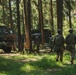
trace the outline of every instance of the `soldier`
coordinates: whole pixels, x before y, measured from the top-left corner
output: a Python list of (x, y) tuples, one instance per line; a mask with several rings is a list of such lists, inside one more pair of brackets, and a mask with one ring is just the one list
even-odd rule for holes
[(39, 36), (37, 35), (35, 39), (35, 43), (37, 47), (37, 53), (39, 53)]
[(49, 37), (49, 42), (51, 51), (50, 49), (50, 52), (54, 51), (53, 50), (53, 37), (51, 37), (53, 36)]
[(39, 53), (40, 39), (39, 36), (42, 34), (40, 33), (36, 33), (32, 35), (35, 37), (34, 40), (34, 48), (35, 48), (37, 53)]
[(75, 41), (76, 37), (74, 33), (73, 34), (73, 29), (71, 29), (73, 28), (69, 29), (69, 33), (66, 37), (66, 49), (70, 51), (71, 55), (71, 64), (73, 64), (75, 55), (75, 43), (76, 39)]
[(60, 29), (58, 29), (58, 34), (55, 36), (54, 41), (54, 50), (57, 54), (56, 62), (57, 61), (60, 59), (61, 63), (63, 60), (63, 56), (64, 44), (64, 38), (62, 34), (62, 30)]

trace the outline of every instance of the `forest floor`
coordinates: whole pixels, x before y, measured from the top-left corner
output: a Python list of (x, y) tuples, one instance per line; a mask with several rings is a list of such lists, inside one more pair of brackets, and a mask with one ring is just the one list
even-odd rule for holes
[(54, 52), (47, 53), (33, 54), (29, 54), (25, 53), (24, 55), (21, 53), (14, 52), (8, 53), (4, 53), (2, 50), (0, 53), (0, 75), (76, 75), (76, 58), (75, 56), (74, 64), (71, 64), (70, 61), (70, 53), (67, 51), (64, 52), (64, 57), (63, 55), (64, 59), (63, 57), (63, 63), (59, 62), (61, 61), (57, 62), (56, 61), (56, 53)]

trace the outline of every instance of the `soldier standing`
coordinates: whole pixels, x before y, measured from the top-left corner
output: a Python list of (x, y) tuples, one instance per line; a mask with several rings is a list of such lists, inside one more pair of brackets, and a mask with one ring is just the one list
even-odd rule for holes
[(66, 49), (70, 51), (71, 55), (71, 64), (75, 63), (74, 62), (75, 52), (75, 45), (76, 37), (74, 33), (73, 34), (73, 29), (71, 29), (73, 28), (69, 29), (69, 33), (66, 37)]
[(57, 62), (60, 58), (61, 63), (63, 61), (63, 57), (64, 45), (64, 38), (62, 34), (62, 30), (60, 29), (58, 29), (58, 34), (55, 36), (54, 41), (54, 50), (57, 54), (56, 60)]
[(35, 50), (35, 52), (39, 53), (39, 51), (40, 41), (39, 37), (40, 33), (36, 33), (32, 35), (34, 35), (33, 47)]
[(49, 37), (49, 42), (51, 51), (50, 49), (50, 52), (54, 51), (53, 50), (53, 37), (51, 37), (53, 36)]

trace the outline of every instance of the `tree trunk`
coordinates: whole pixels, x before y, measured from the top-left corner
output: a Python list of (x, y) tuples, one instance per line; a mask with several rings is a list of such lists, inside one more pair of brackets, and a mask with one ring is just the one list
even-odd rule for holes
[(42, 46), (44, 43), (44, 27), (43, 22), (43, 18), (42, 5), (42, 0), (38, 0), (39, 12), (39, 25), (42, 35)]
[(11, 4), (11, 0), (9, 0), (9, 4), (10, 16), (10, 27), (13, 27), (13, 23), (12, 16)]
[(21, 44), (23, 53), (24, 51), (25, 47), (24, 49), (25, 37), (25, 29), (24, 18), (24, 14), (22, 9), (22, 21), (23, 19), (22, 23), (23, 21), (22, 30), (22, 41)]
[(24, 6), (24, 18), (25, 22), (24, 20), (25, 24), (25, 35), (26, 33), (25, 41), (25, 48), (29, 48), (29, 39), (28, 26), (28, 19), (27, 21), (28, 17), (27, 11), (26, 7), (27, 8), (26, 4), (26, 0), (23, 0)]
[[(34, 51), (32, 51), (32, 40), (31, 40), (31, 22), (30, 21), (31, 21), (31, 9), (30, 8), (31, 6), (29, 6), (30, 3), (29, 3), (26, 5), (26, 0), (23, 0), (23, 3), (24, 3), (24, 14), (25, 16), (24, 17), (25, 18), (25, 33), (26, 33), (26, 38), (25, 38), (26, 43), (25, 43), (25, 49), (29, 49), (30, 50), (30, 53)], [(28, 1), (29, 2), (29, 0)], [(28, 13), (28, 12), (30, 12)], [(30, 22), (30, 23), (29, 23)]]
[(19, 0), (16, 0), (17, 10), (17, 22), (18, 34), (18, 50), (19, 52), (22, 51), (21, 48), (21, 36), (20, 23), (20, 17), (19, 4)]
[(52, 0), (50, 0), (50, 5), (51, 17), (51, 29), (53, 35), (54, 33), (54, 28), (53, 17), (53, 9), (52, 4)]
[(69, 13), (69, 27), (72, 28), (71, 17), (71, 9), (70, 0), (69, 1), (68, 11)]
[(32, 44), (31, 31), (31, 0), (28, 0), (28, 5), (27, 3), (28, 7), (27, 6), (28, 10), (27, 8), (28, 19), (28, 23), (27, 28), (28, 36), (27, 40), (28, 38), (29, 48), (30, 53), (33, 52), (32, 48)]
[(4, 6), (4, 0), (2, 0), (2, 4), (3, 14), (3, 22), (5, 25), (5, 17)]
[(61, 29), (62, 31), (63, 23), (63, 0), (56, 0), (57, 4), (57, 29)]

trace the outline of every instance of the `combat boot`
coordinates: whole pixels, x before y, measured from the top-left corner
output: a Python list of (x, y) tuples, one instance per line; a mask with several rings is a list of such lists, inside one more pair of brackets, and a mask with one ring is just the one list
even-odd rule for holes
[(58, 58), (57, 57), (56, 62), (58, 62)]

